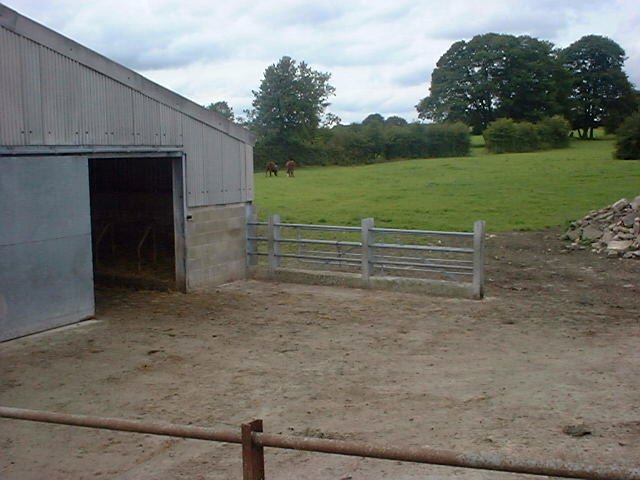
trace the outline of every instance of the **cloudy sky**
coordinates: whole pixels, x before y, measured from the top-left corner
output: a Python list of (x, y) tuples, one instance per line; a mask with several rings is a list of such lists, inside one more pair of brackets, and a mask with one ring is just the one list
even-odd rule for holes
[(331, 83), (336, 89), (329, 111), (341, 117), (344, 123), (359, 122), (371, 113), (380, 113), (384, 116), (399, 115), (410, 121), (417, 117), (414, 106), (427, 94), (431, 73), (438, 59), (453, 42), (487, 32), (529, 35), (552, 42), (558, 47), (565, 47), (587, 34), (604, 35), (619, 43), (627, 53), (626, 72), (636, 87), (640, 87), (640, 0), (449, 0), (445, 1), (419, 0), (342, 0), (338, 1), (274, 0), (1, 0), (5, 5), (97, 51), (200, 104), (224, 100), (239, 114), (250, 105), (267, 67), (286, 55), (309, 64), (313, 69), (331, 73)]

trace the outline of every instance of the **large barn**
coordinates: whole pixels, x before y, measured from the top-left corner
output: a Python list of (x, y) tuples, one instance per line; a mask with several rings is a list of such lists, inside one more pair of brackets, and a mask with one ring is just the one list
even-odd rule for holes
[(253, 199), (253, 135), (247, 130), (169, 90), (0, 4), (0, 341), (89, 318), (94, 315), (94, 282), (145, 283), (185, 291), (246, 277), (246, 209)]

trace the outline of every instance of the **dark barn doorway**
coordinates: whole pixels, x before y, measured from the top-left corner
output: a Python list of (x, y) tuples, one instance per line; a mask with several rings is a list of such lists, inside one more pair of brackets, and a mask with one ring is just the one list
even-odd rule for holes
[(89, 160), (89, 172), (94, 273), (96, 286), (127, 286), (137, 288), (171, 290), (175, 289), (182, 290), (176, 276), (176, 228), (174, 200), (181, 195), (174, 195), (175, 180), (174, 175), (176, 158), (145, 158), (129, 157), (125, 158), (94, 158)]

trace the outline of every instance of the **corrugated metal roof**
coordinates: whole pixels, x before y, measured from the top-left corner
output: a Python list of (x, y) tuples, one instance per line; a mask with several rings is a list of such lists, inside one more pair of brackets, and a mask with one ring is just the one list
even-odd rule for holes
[(3, 117), (0, 123), (0, 137), (11, 144), (19, 144), (26, 143), (24, 132), (24, 119), (22, 107), (22, 97), (23, 93), (21, 78), (21, 56), (19, 39), (4, 29), (0, 29), (0, 63), (0, 86), (0, 103)]
[(133, 71), (28, 18), (5, 6), (0, 3), (0, 27), (22, 36), (61, 54), (68, 58), (117, 81), (142, 94), (181, 112), (225, 134), (249, 144), (255, 144), (255, 136), (248, 130), (231, 122), (215, 112), (210, 111), (190, 100), (153, 82)]
[[(226, 120), (216, 115), (204, 121), (158, 100), (159, 85), (148, 90), (149, 81), (137, 75), (125, 84), (103, 72), (86, 66), (86, 56), (95, 53), (86, 49), (78, 51), (78, 45), (33, 22), (25, 24), (40, 34), (35, 42), (15, 32), (24, 17), (17, 16), (13, 31), (6, 28), (9, 9), (0, 5), (0, 92), (0, 144), (8, 147), (24, 145), (83, 146), (181, 147), (187, 157), (187, 202), (190, 207), (241, 202), (253, 199), (252, 179), (244, 178), (252, 175), (253, 136), (244, 136), (247, 142), (211, 125), (216, 122), (224, 128)], [(56, 49), (36, 43), (52, 36), (59, 37), (73, 47), (74, 56), (69, 56)], [(121, 72), (123, 68), (98, 56), (109, 68), (101, 69)], [(143, 88), (133, 89), (132, 83), (140, 84)], [(196, 105), (207, 116), (212, 113)]]

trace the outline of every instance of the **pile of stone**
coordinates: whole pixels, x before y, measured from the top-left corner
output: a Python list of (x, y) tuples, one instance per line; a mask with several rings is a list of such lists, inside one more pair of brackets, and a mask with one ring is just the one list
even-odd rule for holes
[(597, 253), (604, 253), (610, 257), (636, 258), (640, 260), (640, 195), (632, 201), (622, 199), (607, 207), (590, 213), (582, 219), (572, 223), (564, 238), (571, 241), (570, 249), (584, 248), (590, 244), (593, 251)]

